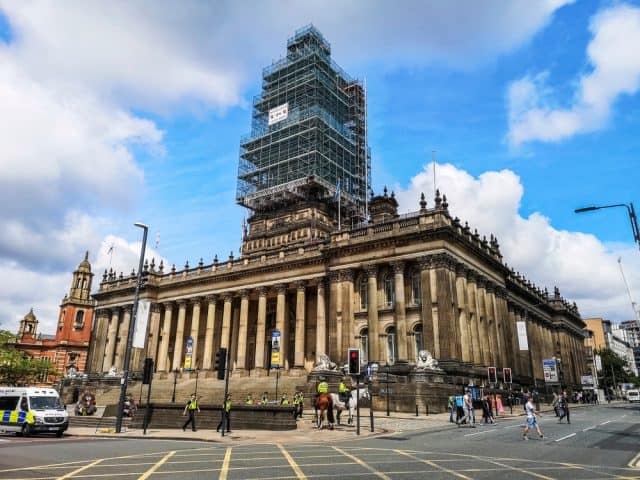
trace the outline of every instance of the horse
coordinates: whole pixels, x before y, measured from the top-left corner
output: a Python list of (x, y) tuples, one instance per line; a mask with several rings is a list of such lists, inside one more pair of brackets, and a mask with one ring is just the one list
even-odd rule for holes
[(326, 412), (329, 413), (329, 420), (329, 428), (333, 431), (333, 424), (330, 420), (332, 420), (333, 415), (329, 411), (329, 407), (331, 400), (330, 394), (326, 393), (320, 393), (317, 398), (315, 403), (316, 415), (316, 425), (318, 429), (323, 429), (323, 422)]
[[(370, 395), (368, 389), (365, 387), (361, 387), (358, 392), (358, 396), (356, 396), (357, 389), (350, 390), (348, 411), (349, 413), (348, 420), (348, 424), (351, 425), (353, 421), (354, 412), (355, 412), (357, 404), (357, 398), (364, 398), (369, 399)], [(345, 403), (341, 401), (339, 395), (331, 392), (331, 396), (333, 401), (334, 407), (336, 407), (337, 413), (337, 424), (340, 425), (340, 418), (342, 410), (347, 410)]]

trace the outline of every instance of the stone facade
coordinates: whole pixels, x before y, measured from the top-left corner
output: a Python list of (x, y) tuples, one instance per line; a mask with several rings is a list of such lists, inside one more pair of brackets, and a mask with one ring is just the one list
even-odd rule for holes
[[(542, 360), (554, 356), (560, 358), (565, 385), (579, 384), (586, 367), (582, 331), (584, 325), (575, 305), (564, 300), (557, 289), (550, 295), (504, 265), (497, 239), (486, 239), (449, 214), (447, 200), (438, 193), (430, 209), (423, 197), (416, 212), (399, 216), (394, 198), (385, 193), (370, 200), (372, 222), (346, 229), (312, 228), (317, 218), (332, 219), (329, 205), (299, 203), (297, 207), (251, 217), (239, 258), (229, 258), (178, 270), (152, 264), (145, 266), (140, 298), (152, 302), (145, 350), (135, 352), (133, 370), (140, 368), (144, 356), (152, 357), (159, 373), (183, 367), (187, 338), (192, 338), (193, 369), (212, 370), (214, 352), (221, 347), (230, 348), (233, 376), (263, 376), (269, 367), (271, 332), (277, 328), (281, 333), (282, 375), (307, 375), (320, 355), (325, 354), (338, 364), (344, 364), (348, 347), (360, 347), (367, 361), (392, 364), (395, 372), (408, 375), (414, 367), (419, 349), (429, 349), (445, 372), (454, 372), (462, 383), (483, 381), (484, 366), (511, 367), (515, 382), (532, 385), (531, 371), (541, 385), (544, 381)], [(113, 366), (122, 370), (126, 336), (135, 286), (135, 276), (105, 272), (96, 295), (96, 323), (92, 340), (91, 372), (106, 372)], [(525, 322), (531, 353), (519, 350), (516, 322)]]

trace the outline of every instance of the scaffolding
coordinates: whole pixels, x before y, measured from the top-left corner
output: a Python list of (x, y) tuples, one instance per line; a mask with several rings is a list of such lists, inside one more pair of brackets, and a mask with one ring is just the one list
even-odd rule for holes
[(366, 138), (366, 93), (361, 82), (350, 77), (331, 59), (330, 45), (313, 25), (309, 25), (299, 30), (287, 41), (287, 56), (263, 69), (262, 93), (253, 98), (252, 131), (241, 139), (241, 144), (236, 198), (238, 203), (255, 211), (265, 211), (301, 198), (321, 199), (336, 203), (339, 194), (342, 214), (353, 221), (362, 221), (366, 215), (366, 203), (370, 180), (370, 155)]

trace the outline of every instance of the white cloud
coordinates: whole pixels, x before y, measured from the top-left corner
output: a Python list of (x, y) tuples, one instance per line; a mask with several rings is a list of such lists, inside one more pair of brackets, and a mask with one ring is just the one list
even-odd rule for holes
[(622, 4), (602, 11), (591, 20), (590, 29), (593, 36), (586, 50), (591, 70), (579, 78), (577, 91), (568, 108), (557, 107), (552, 100), (553, 94), (546, 86), (547, 73), (521, 78), (510, 85), (507, 97), (509, 112), (509, 142), (514, 146), (531, 141), (553, 142), (563, 140), (577, 134), (597, 130), (603, 127), (609, 119), (614, 102), (623, 94), (635, 94), (640, 87), (640, 56), (637, 49), (640, 44), (640, 8)]
[[(570, 301), (576, 301), (583, 317), (602, 316), (615, 320), (627, 320), (633, 315), (617, 262), (618, 257), (622, 257), (626, 274), (632, 286), (640, 286), (640, 260), (634, 245), (605, 245), (592, 235), (555, 229), (552, 225), (550, 219), (536, 212), (524, 219), (518, 212), (524, 189), (519, 177), (510, 170), (485, 172), (476, 178), (450, 164), (437, 165), (438, 186), (448, 199), (450, 212), (487, 237), (492, 233), (497, 236), (505, 262), (541, 287), (559, 287), (563, 296)], [(417, 210), (420, 193), (424, 192), (433, 206), (433, 170), (430, 166), (413, 178), (407, 189), (398, 188), (397, 195), (401, 211)]]

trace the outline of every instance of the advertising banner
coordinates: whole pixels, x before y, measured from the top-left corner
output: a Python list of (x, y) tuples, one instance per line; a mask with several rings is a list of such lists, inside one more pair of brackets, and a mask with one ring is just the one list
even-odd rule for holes
[(191, 370), (192, 368), (193, 343), (193, 339), (192, 337), (188, 337), (186, 341), (185, 355), (185, 359), (183, 369), (186, 370)]
[(526, 322), (522, 321), (517, 322), (517, 331), (519, 347), (520, 350), (528, 350), (528, 339), (527, 335)]
[(558, 383), (559, 380), (556, 360), (557, 359), (553, 358), (551, 359), (547, 359), (543, 360), (543, 370), (545, 382), (550, 383)]
[(594, 384), (594, 382), (593, 375), (582, 375), (581, 377), (581, 381), (582, 385), (587, 386), (593, 386)]
[(146, 335), (150, 311), (150, 302), (147, 300), (139, 300), (138, 306), (133, 341), (133, 348), (144, 348), (147, 335)]
[(288, 116), (288, 103), (275, 107), (269, 110), (268, 125), (272, 125), (286, 119)]
[(279, 330), (274, 330), (272, 333), (271, 344), (272, 342), (271, 349), (271, 367), (272, 369), (281, 367), (280, 344), (281, 338), (281, 334)]

